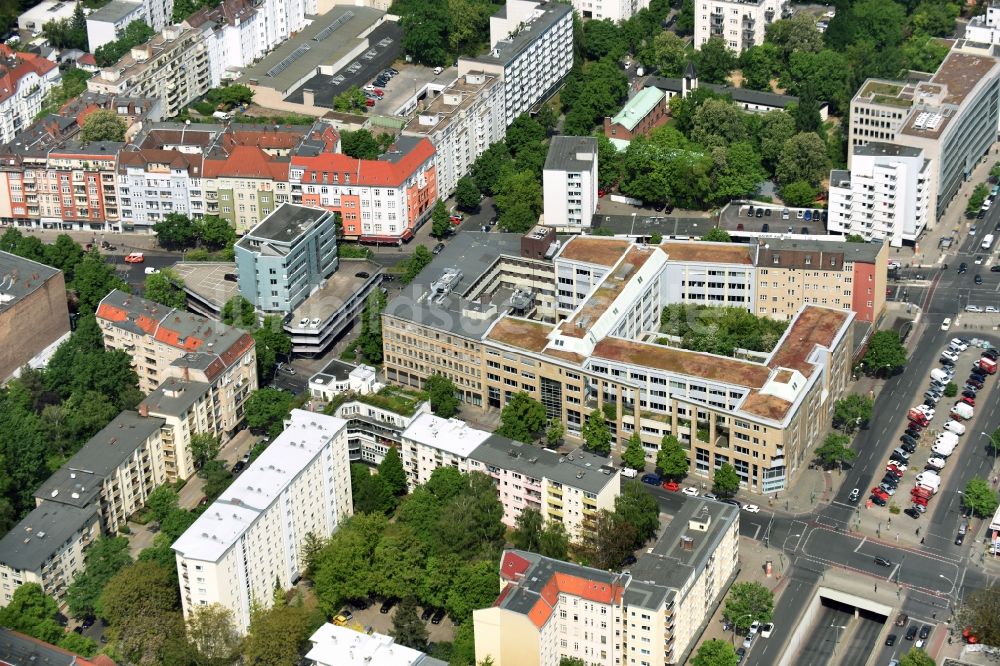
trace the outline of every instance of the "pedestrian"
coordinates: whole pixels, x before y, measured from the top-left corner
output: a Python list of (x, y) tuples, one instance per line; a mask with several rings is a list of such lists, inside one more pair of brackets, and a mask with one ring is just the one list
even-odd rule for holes
[(891, 515), (888, 519), (887, 525), (891, 525)]
[(877, 584), (875, 584), (874, 587), (874, 592), (878, 593), (877, 592)]
[(920, 529), (918, 526), (916, 529), (916, 535), (920, 536), (919, 535), (920, 533)]
[(923, 536), (921, 539), (921, 544), (923, 545), (925, 543), (925, 539)]

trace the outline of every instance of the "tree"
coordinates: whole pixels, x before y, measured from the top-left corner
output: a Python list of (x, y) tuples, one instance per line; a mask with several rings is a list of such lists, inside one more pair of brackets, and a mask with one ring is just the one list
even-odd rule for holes
[(101, 617), (112, 625), (117, 625), (127, 620), (135, 620), (162, 612), (176, 610), (180, 603), (176, 578), (176, 571), (152, 561), (139, 561), (123, 568), (109, 579), (101, 593), (99, 606)]
[[(367, 362), (374, 364), (381, 364), (383, 357), (382, 323), (381, 314), (386, 306), (386, 296), (380, 289), (376, 289), (371, 292), (366, 302), (362, 317), (361, 331), (356, 342), (361, 354)], [(418, 246), (418, 250), (424, 246)]]
[(371, 474), (367, 466), (357, 463), (351, 465), (352, 489), (352, 496), (355, 513), (372, 513), (386, 515), (396, 507), (396, 501), (393, 491), (383, 476)]
[(844, 241), (848, 243), (863, 243), (867, 242), (864, 237), (858, 234), (848, 234), (844, 237)]
[(737, 64), (736, 57), (729, 49), (724, 39), (720, 37), (712, 37), (704, 43), (696, 55), (697, 72), (700, 80), (711, 83), (722, 84), (726, 82), (729, 75)]
[(102, 109), (91, 112), (84, 120), (80, 134), (81, 139), (86, 142), (98, 142), (102, 141), (115, 142), (123, 142), (127, 128), (125, 120), (119, 117), (115, 111)]
[(782, 184), (788, 184), (800, 181), (804, 181), (815, 187), (828, 175), (830, 168), (830, 161), (826, 154), (825, 145), (820, 137), (812, 132), (800, 132), (789, 139), (785, 142), (782, 153), (778, 160), (775, 172), (776, 177)]
[(574, 657), (567, 657), (563, 656), (560, 660), (559, 666), (587, 666), (586, 662), (583, 659)]
[(237, 326), (246, 330), (251, 330), (257, 326), (257, 317), (255, 308), (251, 302), (238, 294), (224, 304), (221, 314), (223, 323), (232, 326)]
[(962, 501), (964, 507), (968, 509), (975, 515), (981, 518), (991, 517), (996, 510), (998, 505), (997, 493), (993, 491), (986, 479), (975, 477), (968, 481), (963, 492)]
[(424, 389), (427, 394), (431, 404), (431, 408), (434, 414), (442, 418), (451, 418), (459, 412), (459, 401), (455, 384), (448, 378), (440, 374), (433, 374), (425, 380)]
[(743, 87), (750, 89), (768, 92), (772, 91), (772, 79), (776, 78), (780, 65), (780, 55), (778, 47), (768, 41), (760, 45), (753, 46), (743, 52), (740, 57), (740, 66), (743, 79)]
[(682, 446), (676, 437), (668, 434), (663, 436), (660, 448), (657, 453), (656, 462), (656, 467), (666, 477), (673, 480), (680, 480), (687, 475), (689, 468), (689, 462), (687, 458), (687, 452)]
[(587, 544), (590, 562), (597, 568), (606, 569), (611, 569), (619, 567), (626, 557), (632, 554), (632, 546), (637, 542), (636, 528), (628, 524), (617, 514), (606, 510), (601, 510), (594, 521), (593, 530), (587, 536)]
[(966, 209), (966, 215), (972, 217), (976, 215), (980, 209), (989, 193), (988, 185), (981, 183), (977, 184), (970, 196)]
[(820, 51), (823, 47), (823, 35), (817, 30), (815, 17), (808, 13), (797, 13), (788, 19), (780, 20), (768, 25), (765, 30), (766, 42), (772, 44), (776, 50), (778, 59), (782, 63), (787, 63), (792, 55), (799, 52), (812, 53)]
[(410, 11), (402, 14), (399, 22), (403, 30), (402, 44), (405, 52), (413, 57), (417, 62), (429, 66), (444, 66), (448, 60), (449, 26), (450, 18), (446, 3), (427, 2), (425, 3), (412, 3)]
[(555, 418), (549, 419), (549, 421), (545, 431), (545, 440), (549, 447), (555, 447), (559, 445), (565, 433), (565, 429), (562, 422)]
[[(427, 264), (431, 263), (433, 256), (431, 252), (423, 245), (418, 245), (409, 259), (404, 262), (405, 269), (403, 273), (400, 277), (400, 281), (404, 284), (409, 284), (422, 270)], [(379, 292), (372, 292), (374, 294)]]
[(77, 618), (97, 615), (100, 596), (107, 582), (124, 567), (131, 564), (132, 560), (128, 552), (128, 540), (123, 537), (104, 537), (95, 541), (87, 551), (84, 559), (85, 565), (83, 572), (79, 574), (67, 590), (67, 600), (70, 611)]
[(157, 242), (167, 249), (178, 250), (193, 247), (197, 239), (197, 230), (195, 225), (189, 217), (181, 213), (168, 213), (162, 220), (153, 225), (153, 230), (157, 236)]
[(539, 432), (545, 427), (546, 419), (545, 409), (542, 404), (532, 398), (526, 392), (518, 392), (511, 397), (501, 411), (500, 420), (502, 425), (495, 431), (502, 436), (529, 444)]
[(232, 472), (226, 468), (226, 464), (222, 460), (215, 459), (207, 462), (202, 468), (201, 473), (205, 480), (203, 487), (203, 491), (209, 501), (213, 501), (221, 495), (231, 484), (234, 478)]
[(819, 101), (817, 100), (815, 86), (807, 84), (803, 89), (799, 97), (798, 103), (792, 107), (791, 112), (796, 124), (796, 130), (800, 132), (816, 132), (822, 128), (822, 122)]
[(499, 215), (499, 226), (504, 231), (514, 233), (524, 233), (537, 223), (542, 209), (542, 199), (541, 184), (536, 175), (528, 171), (519, 171), (507, 170), (501, 175), (496, 189), (495, 202)]
[(863, 360), (864, 364), (869, 372), (891, 374), (903, 368), (907, 362), (907, 352), (901, 341), (897, 332), (892, 330), (875, 332), (870, 338), (868, 348)]
[(395, 639), (396, 643), (416, 650), (427, 651), (428, 632), (425, 625), (418, 615), (416, 601), (409, 596), (402, 601), (397, 609), (392, 621), (392, 635)]
[(366, 110), (366, 96), (363, 91), (353, 84), (349, 89), (334, 97), (333, 104), (335, 110), (342, 112), (360, 112)]
[(713, 492), (722, 497), (730, 497), (736, 494), (739, 488), (740, 479), (734, 467), (728, 463), (724, 463), (716, 471), (713, 478)]
[(760, 153), (764, 164), (769, 170), (773, 170), (782, 153), (785, 144), (795, 133), (795, 122), (791, 115), (783, 111), (776, 110), (767, 112), (760, 117), (760, 126), (757, 136), (758, 136)]
[(77, 297), (77, 312), (91, 314), (95, 312), (100, 301), (111, 291), (117, 289), (131, 294), (131, 288), (116, 275), (114, 267), (105, 262), (96, 248), (84, 256), (77, 266), (71, 287)]
[(203, 466), (210, 460), (215, 459), (218, 455), (221, 447), (218, 437), (212, 435), (207, 433), (197, 433), (191, 436), (190, 451), (193, 464), (196, 469), (200, 469)]
[(359, 159), (374, 160), (383, 152), (383, 147), (380, 143), (370, 131), (366, 129), (361, 129), (354, 131), (345, 131), (341, 132), (341, 148), (343, 153), (351, 157)]
[(986, 588), (973, 590), (965, 596), (964, 603), (957, 613), (961, 624), (970, 626), (981, 644), (988, 645), (995, 645), (1000, 644), (1000, 584), (994, 583)]
[(589, 20), (583, 24), (584, 55), (588, 60), (596, 61), (608, 56), (615, 60), (620, 59), (628, 52), (629, 46), (622, 38), (621, 32), (616, 24), (607, 18), (603, 20)]
[(921, 648), (913, 647), (907, 652), (900, 655), (899, 666), (935, 666), (936, 662)]
[(659, 526), (659, 505), (653, 495), (646, 491), (642, 484), (634, 479), (625, 484), (620, 495), (615, 498), (615, 514), (623, 523), (635, 529), (635, 539), (630, 545), (630, 551), (641, 547), (645, 542), (654, 537)]
[(254, 95), (252, 88), (243, 84), (231, 84), (220, 88), (216, 88), (209, 91), (206, 95), (206, 100), (215, 105), (230, 109), (236, 106), (247, 105), (252, 102)]
[(842, 469), (843, 463), (854, 459), (857, 455), (855, 451), (849, 447), (850, 439), (847, 435), (837, 433), (829, 433), (825, 438), (822, 445), (817, 448), (815, 453), (825, 467), (829, 468), (835, 465)]
[(693, 657), (691, 662), (692, 666), (736, 666), (738, 662), (737, 656), (731, 644), (725, 640), (717, 639), (709, 639), (701, 644), (697, 652)]
[(170, 513), (178, 508), (178, 495), (176, 490), (170, 485), (162, 485), (153, 490), (149, 495), (146, 504), (155, 521), (163, 521)]
[(494, 603), (499, 592), (499, 587), (497, 583), (496, 563), (487, 559), (463, 563), (459, 572), (449, 591), (445, 608), (453, 620), (458, 623), (471, 622), (473, 610), (490, 607)]
[(392, 493), (397, 496), (405, 494), (407, 489), (407, 483), (406, 474), (398, 450), (394, 447), (390, 446), (378, 468), (378, 475), (383, 478)]
[(47, 642), (57, 642), (64, 632), (56, 621), (58, 609), (54, 600), (44, 592), (38, 583), (28, 583), (18, 586), (7, 606), (0, 610), (0, 625)]
[(500, 141), (489, 146), (473, 163), (470, 170), (471, 176), (480, 192), (485, 194), (494, 195), (498, 192), (498, 185), (505, 168), (511, 161), (511, 156), (504, 142)]
[(872, 398), (856, 394), (851, 394), (834, 402), (833, 424), (840, 429), (847, 433), (851, 433), (858, 427), (868, 423), (871, 419), (873, 412), (874, 402)]
[(451, 222), (449, 213), (447, 208), (442, 200), (438, 199), (433, 208), (431, 216), (432, 222), (432, 226), (431, 235), (437, 239), (441, 239), (448, 235), (451, 229)]
[(759, 582), (737, 582), (732, 585), (724, 606), (723, 617), (735, 626), (738, 631), (742, 632), (748, 629), (753, 622), (767, 623), (771, 621), (774, 608), (774, 597), (772, 592)]
[(246, 403), (246, 417), (248, 427), (259, 432), (265, 432), (272, 438), (276, 437), (283, 429), (283, 421), (290, 413), (295, 397), (289, 392), (277, 389), (265, 387), (257, 390), (251, 394)]
[(272, 666), (296, 666), (315, 628), (321, 624), (324, 618), (308, 605), (279, 605), (266, 610), (259, 610), (252, 613), (249, 631), (243, 642), (243, 663), (256, 664)]
[(232, 610), (218, 604), (193, 607), (187, 622), (187, 635), (197, 654), (197, 665), (202, 666), (229, 666), (239, 659), (241, 637), (235, 626)]
[(527, 113), (521, 113), (508, 128), (505, 137), (505, 142), (511, 155), (516, 159), (520, 156), (523, 151), (539, 148), (546, 137), (546, 132), (544, 127)]
[(656, 68), (661, 76), (672, 77), (680, 77), (688, 60), (687, 41), (670, 31), (662, 31), (653, 38), (649, 47), (643, 56), (643, 63), (652, 68)]
[(945, 386), (943, 392), (944, 396), (949, 398), (954, 397), (958, 394), (958, 386), (953, 382), (948, 382)]
[(561, 560), (566, 560), (569, 547), (569, 537), (562, 522), (553, 520), (546, 524), (539, 537), (539, 553), (544, 556)]
[(231, 248), (236, 239), (235, 231), (228, 221), (216, 215), (208, 214), (201, 219), (193, 222), (196, 236), (202, 245), (209, 250), (216, 251), (226, 248)]
[(633, 433), (628, 440), (626, 449), (622, 456), (623, 465), (636, 470), (643, 470), (646, 462), (645, 457), (645, 451), (638, 433)]
[(701, 241), (724, 242), (732, 242), (732, 238), (728, 232), (718, 227), (711, 229), (701, 237)]
[(165, 268), (156, 273), (145, 276), (144, 297), (148, 299), (161, 304), (169, 308), (183, 309), (186, 305), (186, 295), (183, 288), (183, 280), (171, 270)]
[[(287, 360), (292, 348), (291, 336), (285, 330), (282, 322), (282, 318), (278, 315), (266, 315), (263, 320), (260, 327), (253, 331), (257, 360), (258, 378), (272, 378), (279, 354)], [(256, 321), (256, 312), (252, 315)]]
[(808, 207), (812, 205), (816, 199), (818, 192), (818, 188), (805, 181), (800, 180), (784, 185), (781, 189), (781, 197), (786, 205), (798, 207)]
[(587, 448), (591, 451), (599, 455), (610, 455), (612, 435), (606, 421), (604, 413), (599, 409), (595, 409), (586, 419), (582, 429), (581, 434)]
[(530, 508), (524, 508), (515, 520), (515, 527), (511, 535), (511, 540), (518, 549), (539, 552), (540, 540), (543, 527), (543, 518), (538, 510)]
[(457, 181), (456, 188), (454, 195), (458, 208), (468, 212), (474, 211), (478, 207), (480, 200), (480, 191), (472, 177), (468, 176), (464, 176)]
[(63, 636), (54, 644), (63, 649), (88, 658), (94, 656), (97, 651), (97, 645), (94, 640), (84, 636), (75, 632), (63, 633)]
[[(107, 43), (97, 48), (94, 52), (95, 59), (98, 67), (109, 67), (115, 63), (135, 46), (145, 43), (156, 33), (151, 27), (141, 20), (135, 20), (128, 24), (123, 32), (116, 41)], [(177, 22), (185, 19), (189, 14), (185, 14)]]

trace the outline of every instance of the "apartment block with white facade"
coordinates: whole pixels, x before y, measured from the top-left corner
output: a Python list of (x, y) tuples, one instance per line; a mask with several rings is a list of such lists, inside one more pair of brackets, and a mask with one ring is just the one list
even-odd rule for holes
[(686, 503), (657, 541), (624, 573), (608, 572), (516, 550), (507, 550), (500, 561), (500, 595), (492, 607), (473, 611), (477, 661), (490, 657), (497, 666), (557, 666), (563, 657), (603, 666), (657, 666), (682, 663), (692, 650), (701, 625), (708, 620), (738, 571), (739, 508), (709, 500), (697, 499)]
[(91, 53), (101, 46), (118, 39), (132, 21), (141, 21), (146, 22), (146, 7), (144, 3), (130, 0), (112, 0), (111, 2), (88, 15), (86, 20), (88, 41), (88, 47)]
[(490, 51), (475, 57), (459, 58), (458, 65), (459, 77), (471, 71), (484, 71), (501, 77), (505, 86), (504, 113), (507, 127), (521, 114), (533, 108), (552, 94), (572, 68), (572, 21), (573, 7), (568, 4), (527, 0), (507, 0), (506, 6), (490, 18)]
[(423, 414), (412, 421), (402, 434), (402, 446), (399, 452), (407, 478), (408, 485), (412, 489), (427, 482), (434, 470), (440, 467), (449, 466), (464, 472), (468, 472), (468, 459), (472, 452), (491, 437), (491, 433), (471, 427), (466, 422), (456, 418), (446, 419), (430, 414)]
[(395, 448), (402, 451), (402, 433), (418, 418), (431, 412), (429, 402), (425, 401), (418, 404), (413, 413), (400, 413), (387, 407), (378, 405), (362, 396), (355, 395), (336, 408), (334, 415), (347, 421), (349, 455), (351, 462), (360, 462), (375, 466), (379, 465), (390, 448)]
[(987, 44), (1000, 44), (1000, 3), (993, 1), (988, 6), (985, 14), (971, 17), (966, 25), (965, 36), (970, 41)]
[(628, 20), (640, 10), (648, 7), (650, 0), (573, 0), (573, 7), (583, 19), (609, 20), (616, 23)]
[(900, 247), (905, 242), (915, 242), (927, 226), (929, 210), (930, 162), (924, 156), (922, 149), (890, 143), (873, 142), (853, 147), (852, 167), (850, 171), (832, 170), (830, 181), (828, 231), (860, 235), (866, 240), (884, 240), (894, 247)]
[(556, 136), (551, 139), (548, 153), (543, 169), (544, 213), (543, 224), (564, 231), (572, 231), (590, 228), (592, 218), (597, 209), (598, 195), (598, 159), (597, 140), (593, 137)]
[(503, 140), (505, 135), (504, 108), (504, 85), (497, 75), (483, 72), (470, 71), (461, 76), (444, 90), (403, 128), (403, 134), (428, 138), (435, 147), (435, 165), (439, 194), (443, 197), (454, 192), (459, 179), (468, 173), (473, 162), (492, 144)]
[(353, 512), (345, 420), (301, 410), (293, 410), (284, 430), (174, 544), (184, 616), (189, 618), (194, 608), (217, 603), (232, 611), (237, 630), (244, 634), (249, 629), (251, 610), (257, 606), (270, 607), (276, 586), (288, 590), (300, 579), (304, 569), (300, 551), (308, 534), (326, 538)]
[(196, 213), (192, 209), (193, 200), (200, 191), (196, 185), (202, 177), (203, 160), (201, 154), (191, 154), (174, 150), (146, 148), (137, 150), (121, 150), (118, 156), (117, 188), (123, 228), (147, 230), (173, 212), (190, 216)]
[(49, 91), (61, 83), (61, 73), (56, 63), (41, 56), (30, 52), (15, 52), (5, 45), (0, 44), (0, 143), (9, 143), (24, 129), (31, 124), (41, 110), (41, 106)]
[(171, 482), (188, 478), (197, 470), (191, 448), (191, 438), (200, 433), (222, 438), (225, 433), (213, 402), (213, 392), (210, 384), (173, 377), (169, 377), (143, 400), (137, 408), (139, 415), (163, 419), (160, 437), (167, 480)]
[(781, 18), (786, 4), (783, 0), (695, 0), (694, 12), (695, 16), (694, 37), (694, 46), (699, 49), (710, 39), (716, 37), (722, 38), (728, 47), (738, 54), (753, 46), (758, 46), (764, 42), (766, 26)]
[(429, 656), (418, 650), (396, 643), (391, 636), (373, 632), (360, 632), (350, 627), (325, 623), (310, 636), (312, 646), (304, 657), (311, 666), (447, 666), (446, 662)]

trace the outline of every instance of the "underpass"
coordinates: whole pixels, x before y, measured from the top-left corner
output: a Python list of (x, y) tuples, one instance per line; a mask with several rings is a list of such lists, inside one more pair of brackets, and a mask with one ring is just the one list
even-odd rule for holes
[(792, 628), (783, 654), (777, 663), (782, 666), (862, 666), (875, 658), (883, 629), (893, 610), (887, 605), (827, 587), (819, 587), (807, 604), (797, 625)]

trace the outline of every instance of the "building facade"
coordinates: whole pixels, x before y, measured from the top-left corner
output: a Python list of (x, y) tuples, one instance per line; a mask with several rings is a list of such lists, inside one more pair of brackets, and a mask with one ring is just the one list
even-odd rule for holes
[(664, 92), (653, 86), (648, 86), (630, 99), (614, 117), (605, 117), (604, 122), (604, 135), (610, 139), (630, 140), (636, 136), (646, 134), (654, 128), (666, 123), (668, 118), (668, 112), (667, 97)]
[[(0, 45), (0, 143), (9, 143), (24, 129), (32, 123), (41, 110), (43, 101), (51, 90), (62, 82), (59, 67), (53, 62), (39, 55), (28, 52), (15, 52), (5, 45)], [(73, 7), (70, 2), (65, 6)]]
[(584, 19), (609, 20), (616, 23), (628, 20), (640, 10), (648, 7), (648, 0), (574, 0), (573, 7)]
[(146, 8), (143, 2), (136, 2), (129, 0), (111, 0), (113, 1), (90, 14), (86, 20), (89, 51), (93, 52), (101, 46), (117, 40), (122, 35), (129, 24), (134, 21), (141, 21), (146, 22)]
[(598, 159), (597, 140), (592, 137), (555, 136), (551, 139), (548, 154), (543, 169), (544, 213), (543, 223), (547, 226), (566, 231), (577, 231), (590, 228), (592, 218), (597, 209), (598, 195)]
[(709, 39), (717, 37), (722, 38), (727, 46), (733, 51), (740, 53), (753, 46), (758, 46), (764, 42), (766, 26), (781, 18), (786, 4), (778, 0), (699, 0), (695, 5), (694, 46), (699, 50)]
[(244, 634), (249, 627), (252, 608), (271, 606), (276, 587), (290, 589), (304, 572), (301, 549), (308, 534), (327, 538), (353, 511), (344, 419), (293, 409), (285, 429), (173, 545), (176, 556), (183, 612), (188, 618), (196, 607), (217, 603), (232, 611), (236, 629)]
[(312, 645), (305, 658), (311, 666), (446, 666), (446, 662), (428, 656), (418, 650), (395, 643), (393, 637), (373, 632), (361, 633), (352, 628), (326, 623), (313, 633), (310, 639)]
[(986, 44), (1000, 44), (1000, 5), (992, 1), (987, 8), (985, 14), (971, 17), (966, 25), (965, 36), (969, 41)]
[(147, 396), (137, 409), (140, 416), (149, 416), (163, 420), (160, 432), (160, 441), (167, 480), (174, 481), (188, 478), (197, 471), (190, 441), (194, 435), (204, 434), (222, 438), (227, 434), (221, 423), (221, 414), (217, 414), (213, 404), (213, 393), (211, 385), (203, 382), (191, 381), (170, 377)]

